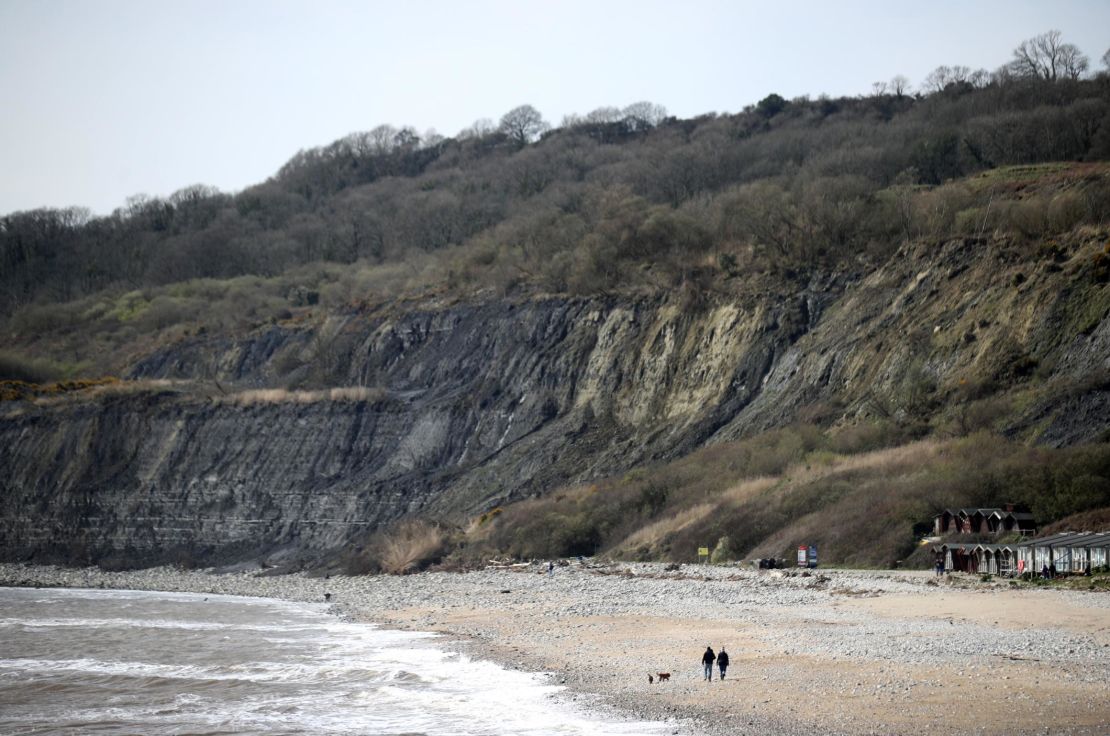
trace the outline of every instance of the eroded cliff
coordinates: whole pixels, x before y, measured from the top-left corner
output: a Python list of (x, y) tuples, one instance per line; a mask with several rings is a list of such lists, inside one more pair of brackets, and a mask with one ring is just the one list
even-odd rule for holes
[[(826, 274), (790, 288), (753, 289), (746, 297), (708, 298), (696, 306), (669, 297), (485, 299), (453, 304), (423, 303), (333, 314), (325, 322), (273, 324), (243, 338), (198, 336), (134, 362), (135, 390), (106, 391), (85, 400), (9, 404), (0, 417), (0, 554), (4, 559), (120, 560), (129, 565), (178, 558), (221, 562), (268, 553), (272, 559), (306, 560), (362, 539), (377, 526), (410, 514), (460, 519), (514, 499), (683, 454), (694, 448), (792, 422), (809, 411), (835, 423), (879, 415), (926, 423), (988, 396), (1007, 399), (993, 427), (1037, 443), (1072, 444), (1098, 438), (1109, 427), (1110, 288), (1092, 263), (1103, 244), (1093, 235), (1044, 260), (1023, 256), (1005, 243), (967, 240), (907, 246), (884, 266), (858, 274)], [(363, 389), (335, 396), (272, 390), (279, 376), (316, 371), (332, 385)], [(150, 379), (183, 381), (161, 386)]]

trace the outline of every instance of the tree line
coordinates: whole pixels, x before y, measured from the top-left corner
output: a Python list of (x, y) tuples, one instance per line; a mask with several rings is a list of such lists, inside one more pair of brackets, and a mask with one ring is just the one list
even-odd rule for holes
[[(71, 300), (105, 289), (133, 290), (201, 278), (274, 276), (313, 262), (384, 264), (434, 257), (448, 286), (524, 284), (547, 290), (586, 293), (625, 287), (668, 288), (695, 280), (707, 269), (725, 277), (756, 267), (794, 271), (884, 253), (902, 238), (932, 232), (925, 206), (930, 188), (974, 173), (1007, 165), (1110, 159), (1110, 79), (1105, 72), (1092, 77), (1088, 58), (1054, 31), (1021, 42), (1011, 61), (993, 73), (948, 65), (936, 68), (913, 95), (904, 76), (876, 84), (869, 96), (788, 100), (774, 93), (738, 113), (678, 120), (650, 101), (569, 116), (554, 128), (529, 104), (512, 109), (496, 123), (482, 119), (453, 138), (385, 125), (295, 154), (271, 179), (233, 195), (197, 184), (165, 198), (135, 196), (106, 218), (79, 208), (33, 210), (0, 217), (0, 313), (9, 315), (28, 304)], [(1087, 219), (1103, 218), (1096, 202), (1084, 204)]]

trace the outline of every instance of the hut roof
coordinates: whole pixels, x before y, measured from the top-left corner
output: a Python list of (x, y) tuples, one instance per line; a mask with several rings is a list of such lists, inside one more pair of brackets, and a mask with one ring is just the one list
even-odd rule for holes
[(954, 550), (961, 550), (968, 551), (976, 549), (979, 545), (976, 543), (945, 542), (939, 545), (934, 545), (933, 551)]
[(1018, 520), (1033, 520), (1033, 514), (1026, 512), (1019, 512), (1007, 511), (1000, 509), (996, 509), (989, 515), (999, 517), (1000, 519), (1009, 517)]
[(1110, 532), (1100, 532), (1096, 533), (1090, 533), (1075, 541), (1069, 544), (1069, 546), (1076, 547), (1098, 547), (1105, 546), (1110, 547)]
[(1032, 547), (1055, 546), (1067, 543), (1080, 538), (1087, 533), (1067, 532), (1063, 532), (1050, 536), (1026, 541), (1018, 544), (1019, 547)]
[(996, 552), (1006, 550), (1013, 552), (1017, 550), (1017, 544), (995, 544), (981, 543), (976, 545), (975, 549), (981, 549)]

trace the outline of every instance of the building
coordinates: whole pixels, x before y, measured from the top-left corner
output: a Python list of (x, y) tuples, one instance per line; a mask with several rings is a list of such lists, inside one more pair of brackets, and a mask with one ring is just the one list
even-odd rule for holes
[(1006, 504), (999, 508), (970, 508), (946, 509), (934, 517), (934, 534), (941, 535), (953, 533), (970, 534), (1000, 534), (1009, 533), (1032, 534), (1036, 531), (1034, 518), (1027, 508), (1014, 504)]
[(1018, 553), (1018, 546), (1014, 544), (998, 544), (976, 543), (948, 542), (933, 546), (933, 551), (939, 556), (943, 556), (945, 571), (1011, 576), (1017, 573)]
[(984, 544), (977, 544), (972, 553), (978, 573), (1000, 576), (1012, 576), (1017, 572), (1018, 550), (1016, 545)]
[[(1082, 535), (1068, 542), (1068, 549), (1071, 565), (1070, 572), (1075, 573), (1081, 573), (1110, 564), (1110, 532), (1102, 532)], [(1060, 565), (1056, 566), (1060, 571)]]
[(977, 572), (978, 562), (974, 556), (975, 549), (978, 545), (974, 543), (947, 542), (933, 547), (933, 551), (943, 557), (945, 572)]
[[(1030, 540), (1018, 544), (1020, 561), (1024, 572), (1040, 573), (1043, 569), (1056, 567), (1057, 571), (1070, 569), (1070, 555), (1068, 551), (1068, 542), (1075, 541), (1076, 533), (1070, 532), (1065, 532), (1038, 539)], [(1067, 567), (1060, 566), (1065, 562), (1069, 563)]]
[(1082, 574), (1088, 570), (1110, 565), (1110, 532), (1065, 532), (1042, 538), (1010, 544), (998, 544), (963, 542), (946, 542), (934, 545), (932, 549), (939, 557), (943, 557), (945, 571), (1011, 576), (1024, 573), (1040, 574), (1045, 568), (1055, 567), (1058, 574)]

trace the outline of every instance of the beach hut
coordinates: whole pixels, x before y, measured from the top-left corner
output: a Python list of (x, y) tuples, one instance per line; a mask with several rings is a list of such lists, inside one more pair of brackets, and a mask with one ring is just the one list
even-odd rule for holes
[(1039, 573), (1046, 567), (1056, 566), (1057, 572), (1066, 572), (1070, 570), (1071, 560), (1069, 544), (1085, 533), (1065, 532), (1054, 535), (1017, 544), (1019, 555), (1019, 560), (1024, 562), (1024, 571), (1028, 572)]
[(977, 545), (973, 543), (965, 543), (948, 542), (933, 547), (933, 551), (943, 556), (945, 572), (977, 572), (978, 563), (974, 553)]
[(997, 576), (1012, 576), (1015, 572), (1018, 552), (1016, 545), (1005, 545), (981, 543), (975, 546), (972, 552), (976, 571), (982, 574), (989, 574)]
[[(1095, 569), (1107, 564), (1107, 560), (1110, 555), (1110, 532), (1096, 533), (1081, 535), (1068, 543), (1068, 549), (1070, 560), (1070, 572), (1082, 574), (1088, 569)], [(1061, 565), (1057, 564), (1058, 571)]]
[(944, 509), (934, 517), (934, 534), (941, 535), (951, 533), (972, 534), (999, 534), (1015, 532), (1026, 534), (1035, 533), (1035, 524), (1032, 514), (1024, 507), (1014, 504), (1005, 504), (1000, 508), (972, 508)]
[(956, 532), (967, 534), (979, 532), (978, 524), (982, 519), (982, 515), (978, 509), (970, 508), (958, 509), (956, 520)]
[(988, 529), (992, 533), (999, 534), (1015, 532), (1023, 534), (1030, 534), (1035, 533), (1034, 517), (1031, 513), (1024, 511), (1017, 511), (1010, 508), (994, 509), (987, 518)]
[[(1098, 544), (1092, 545), (1089, 550), (1089, 558), (1092, 569), (1100, 567), (1105, 568), (1110, 567), (1110, 542), (1105, 539), (1100, 539)], [(1103, 533), (1103, 537), (1110, 536), (1110, 533)]]

